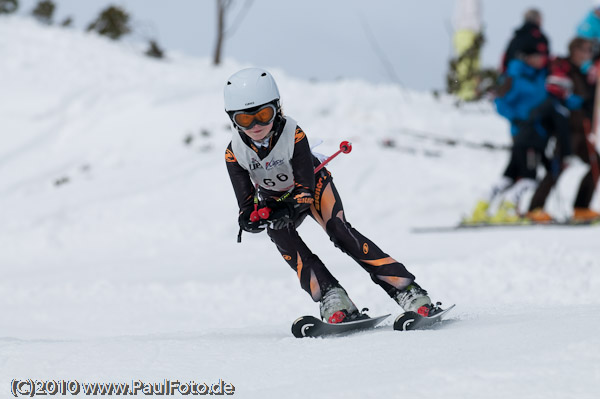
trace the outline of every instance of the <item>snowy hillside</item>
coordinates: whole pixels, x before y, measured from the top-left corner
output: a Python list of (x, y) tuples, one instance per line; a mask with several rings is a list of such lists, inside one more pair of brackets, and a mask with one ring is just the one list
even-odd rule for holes
[[(312, 144), (324, 141), (314, 150), (331, 155), (345, 138), (355, 145), (351, 154), (340, 156), (330, 165), (350, 222), (413, 272), (435, 300), (457, 305), (452, 322), (440, 330), (399, 333), (388, 327), (372, 333), (334, 339), (294, 339), (289, 331), (293, 320), (303, 314), (318, 314), (318, 308), (300, 288), (296, 277), (265, 234), (247, 235), (237, 244), (237, 207), (224, 164), (223, 154), (231, 135), (221, 99), (225, 79), (243, 66), (230, 61), (216, 70), (205, 60), (173, 54), (163, 63), (140, 56), (135, 48), (76, 31), (40, 26), (25, 19), (0, 17), (0, 363), (0, 398), (9, 397), (12, 379), (75, 380), (82, 382), (160, 382), (165, 379), (214, 383), (221, 379), (234, 385), (236, 398), (394, 398), (596, 398), (600, 387), (600, 227), (552, 227), (427, 234), (412, 234), (411, 227), (454, 224), (503, 171), (508, 152), (445, 145), (413, 135), (417, 132), (480, 143), (508, 144), (507, 124), (485, 103), (457, 110), (451, 98), (434, 99), (430, 94), (358, 81), (306, 82), (270, 68), (279, 83), (284, 111), (299, 121)], [(353, 261), (335, 248), (317, 224), (307, 220), (298, 231), (341, 282), (359, 307), (369, 307), (371, 314), (399, 313), (399, 308)], [(567, 216), (581, 169), (567, 171), (548, 204), (555, 217)], [(597, 194), (592, 207), (600, 208)]]

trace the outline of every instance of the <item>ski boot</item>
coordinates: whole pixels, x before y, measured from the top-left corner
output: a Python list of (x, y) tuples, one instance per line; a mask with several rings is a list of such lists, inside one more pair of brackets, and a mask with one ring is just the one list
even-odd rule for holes
[(519, 216), (516, 205), (509, 201), (502, 201), (495, 215), (490, 218), (490, 223), (497, 224), (519, 224), (525, 221)]
[(576, 223), (589, 223), (593, 222), (600, 221), (600, 213), (594, 211), (588, 208), (575, 208), (572, 220)]
[(490, 217), (488, 214), (488, 210), (490, 205), (488, 201), (481, 200), (477, 202), (477, 203), (471, 215), (463, 219), (462, 224), (476, 224), (485, 223), (489, 221)]
[(430, 297), (427, 295), (427, 291), (421, 288), (417, 283), (413, 282), (403, 290), (398, 290), (392, 298), (404, 309), (405, 312), (413, 311), (425, 317), (432, 315), (435, 310), (439, 308), (439, 306), (432, 305)]
[(550, 215), (541, 208), (536, 208), (526, 214), (526, 218), (531, 221), (535, 223), (545, 224), (546, 223), (552, 223), (554, 220)]
[(359, 311), (346, 292), (342, 287), (334, 286), (327, 290), (322, 296), (320, 303), (320, 313), (322, 320), (328, 323), (333, 324), (363, 319), (368, 317), (367, 315)]

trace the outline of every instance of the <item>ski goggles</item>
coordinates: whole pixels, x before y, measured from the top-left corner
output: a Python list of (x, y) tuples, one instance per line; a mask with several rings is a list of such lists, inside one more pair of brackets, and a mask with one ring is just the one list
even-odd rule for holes
[(267, 104), (250, 113), (248, 110), (239, 111), (233, 112), (232, 119), (235, 124), (242, 129), (246, 130), (250, 129), (257, 124), (264, 126), (269, 125), (275, 119), (276, 113), (276, 107), (272, 104)]

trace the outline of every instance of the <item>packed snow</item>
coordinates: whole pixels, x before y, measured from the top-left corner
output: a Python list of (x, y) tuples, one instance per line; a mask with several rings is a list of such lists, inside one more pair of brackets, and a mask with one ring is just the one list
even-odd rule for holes
[[(223, 160), (232, 132), (222, 106), (222, 88), (228, 76), (245, 66), (230, 60), (217, 69), (209, 61), (172, 53), (164, 62), (143, 57), (139, 48), (73, 30), (42, 26), (18, 17), (0, 17), (0, 337), (0, 397), (9, 398), (13, 379), (93, 382), (161, 382), (165, 379), (214, 383), (222, 380), (235, 386), (234, 397), (249, 398), (596, 398), (600, 391), (600, 227), (535, 227), (415, 234), (412, 227), (454, 225), (501, 174), (508, 158), (508, 151), (445, 145), (414, 133), (482, 143), (509, 145), (508, 126), (487, 102), (457, 108), (453, 99), (390, 85), (373, 85), (362, 81), (308, 82), (266, 65), (278, 81), (285, 112), (299, 121), (316, 151), (328, 155), (336, 151), (341, 140), (351, 140), (354, 151), (336, 158), (329, 166), (341, 194), (349, 222), (395, 258), (403, 262), (435, 300), (456, 305), (443, 329), (415, 332), (394, 332), (389, 321), (379, 330), (340, 338), (298, 340), (291, 335), (290, 326), (299, 315), (318, 314), (318, 307), (300, 287), (296, 277), (265, 234), (247, 235), (237, 244), (237, 206)], [(400, 309), (352, 260), (335, 248), (317, 224), (308, 219), (298, 231), (336, 276), (359, 307), (368, 307), (372, 315), (400, 313)], [(547, 207), (557, 219), (568, 217), (583, 165), (565, 172)], [(597, 194), (592, 208), (600, 208)]]

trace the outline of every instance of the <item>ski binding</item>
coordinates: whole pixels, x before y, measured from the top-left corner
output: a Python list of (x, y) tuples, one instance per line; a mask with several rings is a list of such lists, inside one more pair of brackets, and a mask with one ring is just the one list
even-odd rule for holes
[(406, 312), (401, 314), (395, 319), (393, 327), (396, 330), (403, 331), (427, 329), (442, 321), (442, 319), (449, 311), (455, 307), (455, 304), (445, 309), (441, 309), (438, 306), (432, 315), (426, 317), (412, 311)]

